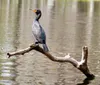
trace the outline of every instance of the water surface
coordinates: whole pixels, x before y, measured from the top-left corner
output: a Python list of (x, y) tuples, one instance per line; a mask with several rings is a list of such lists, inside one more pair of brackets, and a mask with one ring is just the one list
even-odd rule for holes
[[(72, 0), (69, 1), (65, 0), (1, 0), (0, 3), (0, 85), (99, 85), (100, 83), (100, 57), (99, 59), (100, 51), (100, 9), (100, 2), (93, 2), (92, 0), (87, 2), (84, 2)], [(6, 53), (9, 52), (16, 51), (16, 50), (28, 47), (31, 43), (34, 43), (31, 30), (33, 20), (35, 19), (35, 15), (32, 11), (28, 10), (31, 8), (37, 8), (41, 9), (42, 13), (42, 18), (41, 16), (40, 22), (44, 29), (46, 33), (47, 37), (47, 44), (49, 48), (51, 53), (55, 56), (65, 56), (67, 53), (71, 53), (71, 57), (72, 56), (78, 60), (80, 60), (81, 56), (81, 48), (84, 46), (88, 46), (89, 50), (89, 56), (88, 63), (90, 71), (96, 76), (95, 79), (85, 84), (84, 83), (85, 76), (79, 71), (70, 64), (68, 63), (63, 63), (53, 62), (43, 55), (35, 51), (29, 52), (29, 53), (22, 56), (15, 56), (9, 59), (7, 58)]]

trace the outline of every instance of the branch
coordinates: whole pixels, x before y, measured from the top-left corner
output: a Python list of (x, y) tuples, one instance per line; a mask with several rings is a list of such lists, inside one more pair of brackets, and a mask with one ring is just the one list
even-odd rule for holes
[(69, 62), (70, 63), (75, 67), (80, 70), (83, 74), (89, 78), (90, 77), (94, 78), (94, 75), (90, 73), (90, 72), (87, 65), (88, 53), (88, 47), (86, 47), (86, 46), (82, 48), (82, 56), (81, 61), (78, 61), (70, 56), (69, 54), (64, 57), (56, 57), (52, 56), (49, 52), (45, 52), (40, 46), (32, 44), (31, 46), (25, 49), (20, 50), (15, 52), (9, 53), (6, 54), (10, 57), (9, 58), (12, 56), (17, 55), (25, 55), (23, 54), (27, 53), (32, 50), (35, 50), (43, 54), (49, 58), (50, 60), (58, 62)]

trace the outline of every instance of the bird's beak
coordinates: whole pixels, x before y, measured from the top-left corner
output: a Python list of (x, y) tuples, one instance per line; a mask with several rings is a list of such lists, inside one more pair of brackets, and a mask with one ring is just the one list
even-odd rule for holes
[(38, 11), (36, 9), (32, 11), (36, 13)]
[(35, 14), (37, 12), (36, 8), (35, 10), (31, 9), (28, 10), (32, 10)]

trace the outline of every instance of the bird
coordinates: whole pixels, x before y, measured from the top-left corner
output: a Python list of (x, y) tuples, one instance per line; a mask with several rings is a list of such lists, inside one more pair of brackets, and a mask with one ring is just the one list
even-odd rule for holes
[(34, 21), (33, 20), (32, 28), (32, 32), (34, 39), (36, 45), (42, 44), (43, 48), (44, 51), (47, 52), (49, 51), (48, 47), (46, 43), (46, 36), (45, 32), (40, 23), (39, 20), (40, 19), (42, 14), (40, 9), (33, 9), (35, 10), (31, 10), (36, 14), (36, 17)]

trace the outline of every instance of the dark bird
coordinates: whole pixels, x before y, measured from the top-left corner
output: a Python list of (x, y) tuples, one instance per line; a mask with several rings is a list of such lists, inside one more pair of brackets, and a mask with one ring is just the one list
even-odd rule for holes
[(49, 51), (47, 46), (46, 43), (46, 35), (44, 30), (41, 25), (40, 26), (39, 20), (42, 14), (40, 10), (38, 9), (32, 10), (34, 13), (35, 11), (36, 17), (34, 21), (33, 20), (32, 31), (35, 41), (35, 44), (42, 44), (43, 46), (44, 51), (47, 52)]

